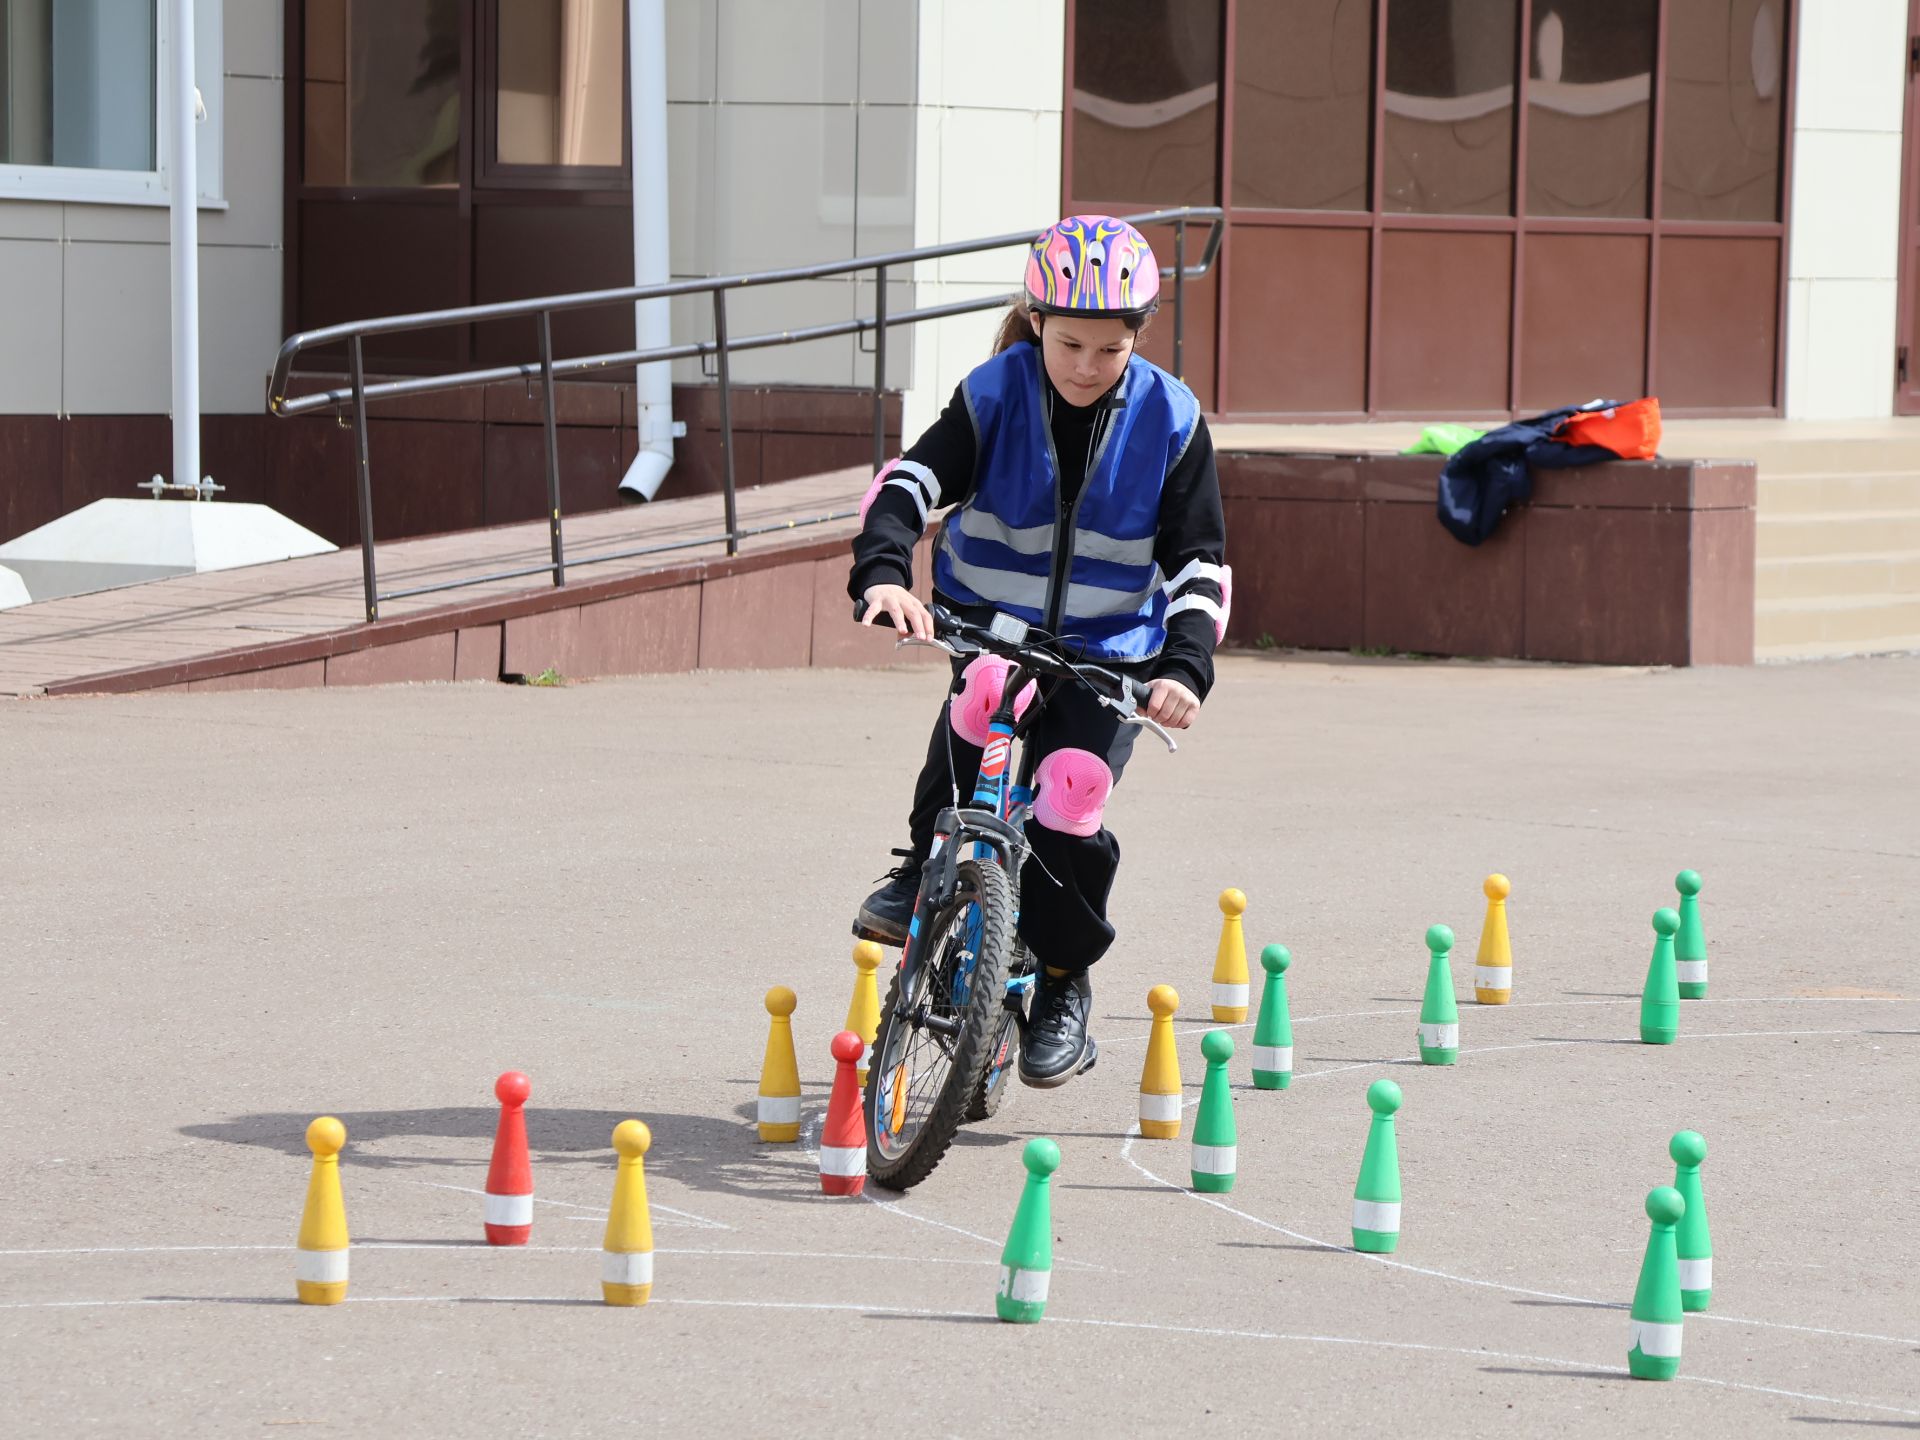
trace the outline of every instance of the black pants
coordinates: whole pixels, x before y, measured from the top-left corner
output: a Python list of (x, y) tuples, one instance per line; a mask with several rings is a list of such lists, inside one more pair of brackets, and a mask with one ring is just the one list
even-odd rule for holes
[[(1117, 837), (1104, 827), (1087, 837), (1051, 830), (1030, 818), (1025, 826), (1031, 849), (1021, 877), (1019, 931), (1038, 963), (1067, 972), (1085, 971), (1107, 951), (1116, 936), (1105, 911), (1121, 853)], [(1131, 753), (1138, 727), (1123, 724), (1082, 685), (1042, 681), (1044, 705), (1026, 738), (1038, 760), (1059, 749), (1080, 748), (1102, 757), (1118, 782)], [(970, 803), (983, 752), (950, 730), (948, 703), (943, 700), (917, 784), (910, 819), (911, 841), (915, 854), (924, 858), (931, 849), (937, 811), (953, 804), (956, 783), (961, 806)], [(956, 659), (953, 667), (956, 684), (965, 662)]]

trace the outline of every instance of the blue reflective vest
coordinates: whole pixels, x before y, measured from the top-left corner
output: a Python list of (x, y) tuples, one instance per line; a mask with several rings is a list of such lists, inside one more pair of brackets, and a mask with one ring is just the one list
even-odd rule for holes
[(1060, 504), (1058, 465), (1047, 417), (1041, 356), (1032, 344), (1017, 344), (973, 370), (962, 385), (977, 444), (973, 493), (945, 520), (935, 549), (935, 589), (963, 604), (991, 607), (1084, 644), (1088, 657), (1131, 662), (1155, 656), (1164, 645), (1167, 598), (1154, 556), (1163, 488), (1198, 427), (1200, 406), (1186, 385), (1136, 354), (1130, 357), (1071, 515), (1068, 572), (1063, 586), (1055, 570)]

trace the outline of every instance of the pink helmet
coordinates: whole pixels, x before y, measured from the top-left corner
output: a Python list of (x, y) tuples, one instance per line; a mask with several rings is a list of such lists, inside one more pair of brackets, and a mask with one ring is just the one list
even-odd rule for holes
[(1024, 285), (1028, 305), (1045, 313), (1120, 318), (1144, 315), (1155, 309), (1160, 288), (1160, 269), (1146, 238), (1132, 225), (1109, 216), (1087, 215), (1066, 217), (1041, 234), (1030, 250)]

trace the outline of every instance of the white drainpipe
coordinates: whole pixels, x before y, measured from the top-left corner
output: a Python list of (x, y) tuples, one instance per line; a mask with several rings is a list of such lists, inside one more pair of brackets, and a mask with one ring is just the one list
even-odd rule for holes
[[(634, 285), (665, 283), (670, 278), (669, 189), (666, 71), (666, 25), (664, 0), (628, 0), (627, 25), (629, 52)], [(639, 451), (618, 487), (621, 500), (653, 500), (673, 462), (673, 437), (685, 434), (685, 426), (672, 419), (670, 361), (638, 366), (637, 381)], [(671, 301), (662, 298), (635, 303), (636, 348), (646, 350), (671, 344)]]

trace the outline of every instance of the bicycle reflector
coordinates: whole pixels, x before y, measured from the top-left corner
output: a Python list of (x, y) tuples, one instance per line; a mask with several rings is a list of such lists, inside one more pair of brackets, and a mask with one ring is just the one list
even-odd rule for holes
[(1006, 643), (1018, 645), (1024, 643), (1028, 635), (1029, 627), (1025, 621), (1004, 612), (996, 612), (989, 625), (989, 633)]

